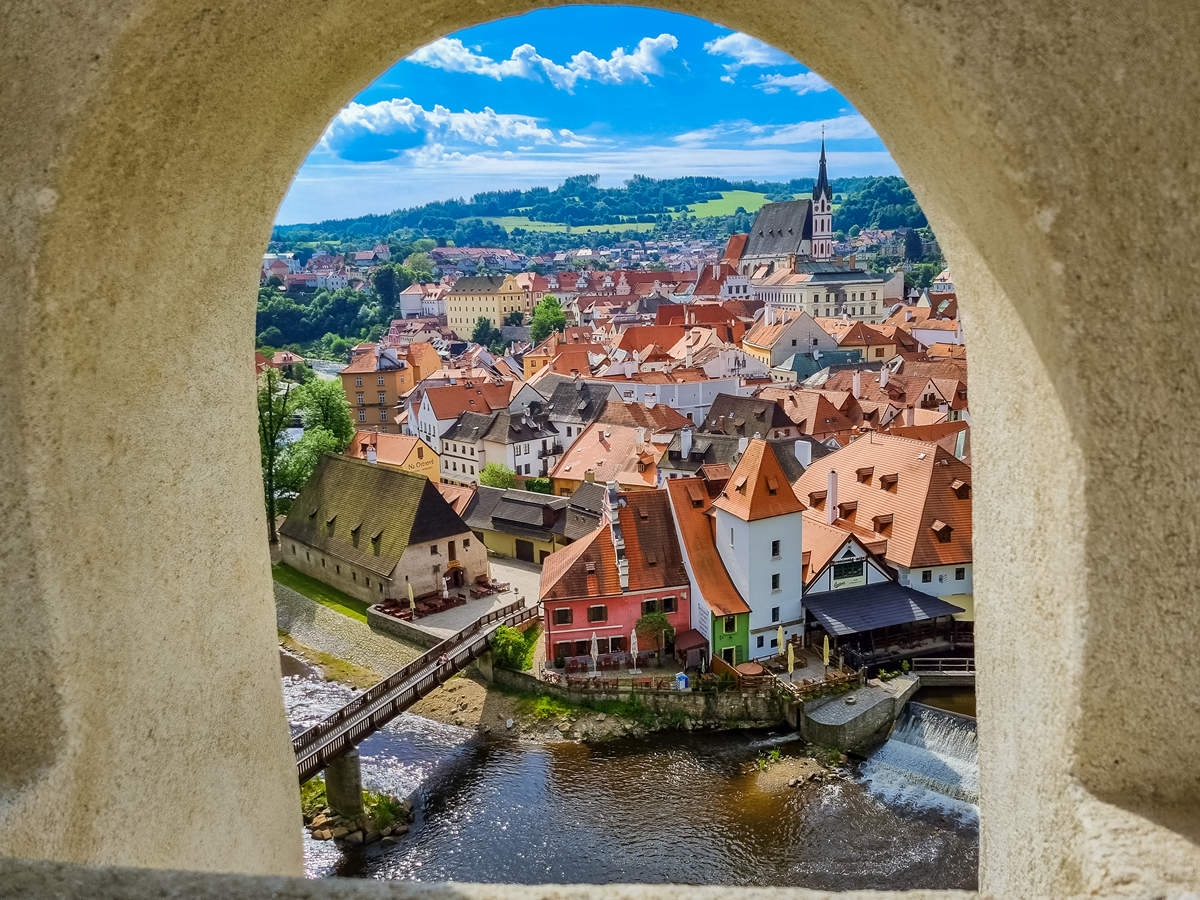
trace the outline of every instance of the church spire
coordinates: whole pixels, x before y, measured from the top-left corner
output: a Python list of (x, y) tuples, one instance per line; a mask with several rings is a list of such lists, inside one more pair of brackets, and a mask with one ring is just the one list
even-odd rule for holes
[(824, 137), (824, 127), (822, 126), (821, 152), (820, 156), (818, 177), (815, 183), (812, 196), (814, 201), (824, 194), (831, 203), (833, 198), (832, 191), (828, 180), (826, 164), (826, 157)]

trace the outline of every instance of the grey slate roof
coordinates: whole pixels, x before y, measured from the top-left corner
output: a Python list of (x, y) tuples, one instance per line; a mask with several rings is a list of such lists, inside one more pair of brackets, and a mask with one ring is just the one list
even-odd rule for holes
[(547, 541), (556, 535), (571, 541), (590, 533), (599, 527), (604, 496), (604, 487), (589, 483), (589, 490), (566, 497), (512, 489), (508, 490), (479, 485), (465, 516), (466, 522), (472, 529), (493, 531)]
[(530, 441), (557, 436), (558, 432), (545, 416), (541, 416), (501, 409), (487, 414), (469, 411), (463, 413), (441, 436), (442, 440), (469, 442), (484, 440), (507, 444)]
[(781, 429), (794, 427), (794, 422), (788, 417), (779, 404), (772, 400), (719, 393), (710, 407), (708, 415), (700, 427), (701, 431), (708, 433), (721, 433), (738, 436), (770, 438), (770, 429)]
[[(692, 475), (697, 474), (702, 465), (726, 463), (733, 469), (741, 456), (739, 436), (719, 433), (701, 433), (693, 433), (691, 455), (685, 460), (682, 455), (680, 434), (674, 435), (666, 453), (659, 463), (659, 469), (665, 473), (673, 471)], [(816, 460), (833, 452), (822, 444), (806, 436), (802, 436), (797, 439), (768, 439), (789, 482), (794, 481), (806, 470), (795, 455), (795, 445), (799, 440), (809, 444), (811, 449), (811, 459)]]
[(812, 238), (812, 205), (809, 199), (766, 204), (760, 208), (749, 233), (742, 257), (782, 257), (799, 252), (802, 241)]
[(493, 293), (497, 292), (505, 280), (505, 276), (496, 276), (486, 275), (463, 277), (457, 279), (449, 292), (450, 295), (455, 295), (485, 293)]
[(610, 384), (590, 382), (570, 378), (555, 385), (547, 403), (548, 416), (556, 420), (586, 425), (591, 423), (599, 417), (609, 399), (619, 399), (619, 395), (614, 387)]
[(804, 599), (804, 605), (831, 635), (848, 635), (909, 622), (921, 621), (962, 612), (963, 609), (936, 597), (903, 587), (893, 582), (807, 595)]

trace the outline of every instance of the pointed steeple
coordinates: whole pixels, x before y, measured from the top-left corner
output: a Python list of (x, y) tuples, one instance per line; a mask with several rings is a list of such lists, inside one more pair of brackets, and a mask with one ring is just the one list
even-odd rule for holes
[(833, 194), (827, 177), (826, 157), (824, 137), (824, 129), (822, 126), (822, 131), (821, 148), (818, 177), (814, 186), (812, 194), (814, 201), (824, 194), (832, 204)]

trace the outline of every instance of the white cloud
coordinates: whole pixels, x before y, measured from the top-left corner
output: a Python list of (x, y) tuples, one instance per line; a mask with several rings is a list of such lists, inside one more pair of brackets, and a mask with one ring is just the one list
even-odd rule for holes
[(724, 82), (733, 83), (739, 69), (749, 66), (771, 66), (796, 64), (796, 61), (786, 54), (751, 36), (740, 32), (734, 32), (706, 43), (703, 48), (711, 55), (729, 57), (732, 61), (723, 65), (727, 74), (720, 78)]
[(463, 110), (458, 113), (438, 104), (428, 110), (408, 98), (399, 98), (366, 105), (352, 102), (335, 117), (322, 137), (320, 146), (335, 153), (351, 141), (365, 134), (386, 135), (424, 135), (430, 144), (456, 139), (469, 144), (496, 146), (504, 142), (585, 145), (586, 140), (567, 129), (553, 129), (543, 126), (536, 117), (517, 114), (501, 114), (486, 106), (480, 111)]
[(774, 94), (784, 90), (788, 90), (800, 95), (831, 90), (832, 86), (824, 79), (816, 73), (811, 71), (787, 76), (776, 73), (764, 75), (754, 87), (769, 94)]
[(796, 123), (787, 125), (760, 125), (747, 120), (725, 121), (708, 127), (682, 133), (672, 137), (672, 142), (682, 147), (701, 147), (720, 142), (736, 142), (742, 144), (764, 146), (810, 143), (819, 140), (823, 135), (830, 140), (878, 138), (871, 126), (861, 115), (853, 114), (835, 118)]
[(575, 53), (565, 65), (541, 55), (532, 44), (524, 44), (515, 48), (508, 59), (493, 59), (467, 46), (459, 38), (443, 38), (421, 48), (408, 57), (406, 61), (450, 71), (474, 73), (498, 79), (517, 77), (537, 80), (543, 77), (556, 88), (572, 92), (579, 81), (594, 81), (610, 84), (620, 84), (649, 81), (649, 75), (663, 74), (662, 57), (679, 46), (675, 35), (664, 33), (654, 37), (643, 37), (631, 53), (617, 46), (606, 60), (587, 51)]

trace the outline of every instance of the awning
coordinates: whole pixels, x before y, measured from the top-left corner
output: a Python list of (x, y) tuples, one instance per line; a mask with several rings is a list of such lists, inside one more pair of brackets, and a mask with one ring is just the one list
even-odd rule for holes
[(689, 629), (678, 634), (675, 639), (675, 651), (686, 651), (706, 647), (708, 643), (707, 639), (696, 629)]
[(889, 583), (809, 595), (804, 598), (804, 606), (830, 634), (838, 636), (859, 633), (910, 622), (922, 621), (963, 612), (962, 608), (936, 597)]

